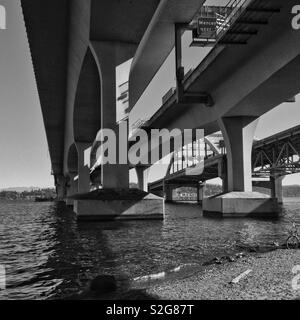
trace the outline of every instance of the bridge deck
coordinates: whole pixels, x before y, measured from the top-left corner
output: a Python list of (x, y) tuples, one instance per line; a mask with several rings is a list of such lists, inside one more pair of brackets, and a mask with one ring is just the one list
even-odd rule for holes
[[(271, 2), (267, 1), (261, 1), (260, 9), (270, 10), (270, 12), (264, 12), (269, 18), (260, 23), (262, 13), (258, 9), (247, 12), (247, 21), (241, 21), (237, 20), (232, 27), (236, 33), (244, 23), (250, 28), (254, 27), (257, 32), (246, 45), (229, 45), (219, 44), (214, 47), (192, 72), (190, 72), (183, 82), (184, 92), (188, 95), (197, 92), (204, 92), (210, 94), (215, 101), (214, 107), (208, 108), (200, 103), (179, 103), (177, 97), (177, 90), (173, 90), (167, 99), (163, 102), (161, 107), (150, 119), (144, 126), (151, 128), (166, 128), (170, 129), (177, 128), (204, 128), (207, 135), (218, 130), (217, 119), (225, 115), (234, 116), (245, 114), (253, 116), (260, 116), (271, 109), (275, 106), (287, 99), (289, 94), (283, 90), (279, 93), (280, 97), (272, 95), (261, 105), (256, 104), (255, 108), (247, 106), (246, 101), (251, 94), (251, 101), (255, 101), (256, 95), (260, 94), (260, 87), (256, 85), (259, 81), (259, 75), (256, 71), (256, 83), (253, 85), (249, 83), (249, 90), (246, 96), (243, 88), (240, 97), (238, 92), (233, 97), (230, 94), (229, 82), (232, 87), (239, 87), (235, 80), (239, 79), (238, 83), (244, 80), (246, 84), (248, 79), (246, 68), (245, 61), (249, 62), (249, 70), (255, 70), (254, 66), (250, 66), (251, 62), (255, 60), (252, 58), (267, 49), (272, 40), (279, 36), (277, 30), (286, 30), (291, 27), (286, 23), (288, 11), (288, 2), (283, 4), (280, 0), (275, 0)], [(262, 2), (271, 4), (272, 8), (264, 9)], [(271, 87), (271, 79), (267, 85)], [(220, 94), (223, 89), (226, 94)], [(279, 85), (274, 82), (272, 86)], [(254, 62), (261, 61), (257, 58)], [(234, 31), (230, 28), (229, 33)], [(257, 4), (259, 2), (255, 1), (253, 3)], [(276, 81), (275, 76), (272, 80)], [(259, 21), (255, 23), (256, 19)]]

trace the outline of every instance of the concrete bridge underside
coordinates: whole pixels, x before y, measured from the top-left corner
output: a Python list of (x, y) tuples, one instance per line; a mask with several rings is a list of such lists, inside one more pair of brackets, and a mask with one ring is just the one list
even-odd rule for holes
[[(111, 0), (107, 1), (87, 0), (47, 0), (43, 1), (21, 0), (22, 7), (32, 58), (48, 142), (53, 171), (59, 199), (67, 198), (68, 204), (72, 204), (79, 217), (86, 214), (88, 218), (99, 215), (106, 219), (110, 216), (117, 218), (124, 212), (128, 218), (140, 210), (139, 204), (145, 201), (150, 209), (147, 218), (162, 218), (163, 206), (161, 198), (145, 194), (136, 196), (129, 194), (129, 169), (127, 165), (108, 165), (102, 167), (99, 179), (104, 189), (122, 189), (119, 201), (111, 202), (110, 207), (104, 208), (103, 201), (94, 201), (92, 206), (86, 201), (70, 199), (73, 195), (89, 193), (91, 186), (87, 149), (92, 146), (98, 132), (102, 127), (117, 131), (116, 116), (116, 67), (133, 57), (159, 3), (159, 0), (134, 1), (130, 0)], [(122, 207), (121, 200), (126, 204)], [(105, 195), (98, 198), (105, 199)], [(153, 212), (152, 207), (156, 208)]]
[[(221, 129), (223, 134), (227, 151), (227, 177), (228, 193), (218, 199), (209, 199), (204, 206), (207, 211), (224, 211), (226, 205), (229, 212), (243, 211), (243, 207), (248, 211), (276, 211), (274, 202), (270, 201), (266, 208), (264, 196), (259, 200), (260, 195), (252, 192), (252, 176), (251, 159), (252, 145), (257, 122), (260, 116), (299, 93), (300, 89), (300, 33), (291, 28), (291, 11), (296, 1), (283, 1), (260, 1), (271, 5), (274, 14), (265, 21), (256, 21), (254, 13), (251, 19), (242, 21), (236, 20), (235, 25), (248, 24), (255, 28), (257, 32), (245, 44), (221, 45), (216, 45), (199, 65), (189, 75), (182, 83), (181, 94), (178, 86), (171, 97), (160, 108), (144, 126), (145, 128), (190, 129), (200, 128), (204, 129), (206, 135)], [(198, 93), (208, 93), (213, 101), (213, 106), (209, 106), (200, 101), (187, 102), (187, 98)], [(156, 34), (154, 26), (152, 34), (158, 44), (166, 35)], [(181, 49), (177, 39), (177, 45), (173, 34), (173, 43), (178, 52)], [(133, 64), (131, 79), (134, 81), (135, 70)], [(258, 2), (249, 0), (249, 6)], [(252, 8), (253, 12), (260, 10), (256, 8)], [(180, 59), (180, 52), (175, 56)], [(165, 59), (162, 53), (160, 59)], [(250, 201), (250, 207), (246, 206)], [(143, 92), (143, 88), (138, 91)]]
[[(90, 165), (91, 156), (89, 150), (101, 128), (108, 128), (118, 133), (116, 118), (116, 67), (133, 57), (132, 69), (129, 78), (129, 100), (132, 107), (174, 46), (176, 23), (189, 23), (204, 1), (188, 0), (181, 1), (167, 0), (107, 0), (103, 1), (91, 0), (21, 0), (24, 17), (48, 141), (54, 177), (59, 197), (73, 204), (79, 218), (144, 218), (139, 212), (144, 212), (146, 218), (163, 218), (163, 200), (142, 191), (135, 193), (129, 190), (129, 164), (104, 164), (93, 179), (100, 181), (102, 189), (91, 194)], [(295, 1), (285, 1), (273, 0), (272, 5), (280, 7), (280, 11), (271, 18), (248, 43), (242, 46), (215, 46), (206, 58), (182, 84), (184, 94), (208, 92), (215, 103), (210, 107), (201, 103), (182, 103), (176, 92), (147, 123), (148, 128), (186, 129), (204, 128), (208, 134), (221, 128), (224, 137), (227, 151), (227, 178), (228, 192), (238, 192), (242, 198), (253, 199), (251, 179), (251, 154), (253, 137), (258, 117), (300, 92), (300, 35), (290, 27), (290, 13)], [(273, 200), (260, 199), (263, 210), (274, 210)], [(144, 170), (138, 170), (138, 177), (143, 178)], [(219, 210), (218, 205), (212, 204), (213, 210)], [(270, 201), (270, 206), (263, 204)]]

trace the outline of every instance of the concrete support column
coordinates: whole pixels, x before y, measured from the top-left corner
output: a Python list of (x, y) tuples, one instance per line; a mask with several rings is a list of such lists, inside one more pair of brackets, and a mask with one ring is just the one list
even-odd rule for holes
[(70, 173), (69, 175), (67, 191), (67, 195), (66, 204), (69, 206), (73, 206), (74, 202), (74, 200), (72, 199), (68, 199), (68, 197), (72, 196), (78, 193), (78, 183), (77, 179), (75, 182), (75, 178), (77, 175), (77, 173)]
[(252, 191), (252, 167), (251, 158), (252, 148), (255, 131), (258, 121), (256, 117), (241, 116), (237, 117), (226, 117), (219, 119), (219, 123), (224, 139), (227, 152), (227, 172), (228, 190), (229, 192), (233, 191), (250, 192)]
[(203, 184), (199, 185), (197, 189), (197, 200), (199, 203), (203, 202), (203, 201), (205, 197), (205, 188), (206, 184), (205, 183)]
[[(93, 55), (96, 61), (100, 75), (101, 83), (101, 121), (101, 130), (97, 136), (98, 140), (97, 159), (99, 161), (100, 169), (92, 179), (98, 184), (100, 174), (102, 187), (97, 192), (97, 199), (90, 198), (74, 200), (74, 211), (76, 212), (78, 220), (101, 220), (154, 219), (164, 219), (164, 199), (151, 194), (145, 194), (142, 191), (129, 189), (128, 137), (126, 129), (129, 126), (125, 123), (117, 124), (116, 99), (116, 67), (133, 57), (136, 49), (136, 45), (118, 42), (108, 41), (90, 41), (90, 47)], [(88, 186), (89, 176), (84, 169), (83, 163), (82, 152), (79, 152), (79, 160), (80, 164), (79, 177), (79, 186), (80, 192)]]
[(172, 185), (164, 184), (164, 194), (165, 200), (166, 202), (171, 201), (173, 201), (173, 187)]
[(78, 153), (78, 193), (86, 193), (90, 191), (90, 157), (87, 149), (90, 147), (90, 143), (80, 142), (76, 142), (76, 145)]
[(282, 204), (283, 202), (283, 194), (282, 181), (284, 177), (283, 176), (279, 177), (270, 176), (271, 190), (271, 194), (272, 198), (277, 198), (278, 203)]
[(223, 161), (218, 164), (218, 177), (220, 177), (222, 181), (222, 189), (223, 193), (227, 193), (228, 191), (228, 185), (227, 168), (227, 162), (225, 161)]
[(97, 169), (93, 171), (90, 177), (92, 186), (91, 188), (93, 189), (97, 189), (101, 188), (102, 184), (101, 175), (101, 167), (98, 167)]
[(106, 42), (98, 41), (92, 41), (92, 47), (93, 53), (98, 61), (98, 65), (101, 76), (101, 129), (109, 129), (114, 131), (116, 135), (116, 146), (117, 152), (116, 156), (117, 164), (106, 164), (102, 166), (101, 176), (102, 178), (102, 184), (103, 188), (120, 188), (129, 189), (129, 170), (128, 161), (126, 158), (126, 164), (119, 164), (119, 151), (121, 147), (124, 147), (120, 140), (125, 138), (126, 142), (128, 137), (119, 137), (119, 128), (116, 121), (117, 120), (116, 107), (116, 67), (122, 63), (130, 59), (134, 54), (136, 49), (136, 45), (116, 42), (104, 41)]
[(225, 175), (224, 175), (221, 177), (222, 181), (222, 189), (223, 193), (227, 193), (228, 191), (228, 178), (226, 173)]
[[(228, 188), (227, 192), (213, 197), (205, 198), (203, 202), (203, 214), (221, 213), (223, 216), (230, 217), (257, 215), (268, 216), (277, 216), (279, 210), (277, 200), (261, 193), (252, 191), (252, 163), (251, 158), (254, 135), (258, 120), (257, 117), (243, 116), (237, 117), (225, 117), (219, 120), (219, 124), (223, 134), (227, 153), (227, 176)], [(226, 183), (223, 188), (226, 189)]]
[(148, 167), (138, 166), (139, 167), (135, 167), (136, 172), (138, 181), (138, 185), (139, 189), (143, 191), (148, 192), (148, 180), (149, 172)]
[(60, 175), (58, 176), (56, 176), (56, 186), (57, 200), (60, 201), (64, 201), (66, 196), (66, 185), (67, 181), (65, 177), (66, 176)]

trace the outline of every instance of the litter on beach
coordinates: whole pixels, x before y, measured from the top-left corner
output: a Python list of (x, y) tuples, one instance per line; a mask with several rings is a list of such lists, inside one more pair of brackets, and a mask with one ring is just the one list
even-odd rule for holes
[(237, 284), (240, 280), (244, 278), (253, 271), (250, 269), (247, 270), (241, 274), (237, 277), (233, 279), (230, 283), (235, 284)]

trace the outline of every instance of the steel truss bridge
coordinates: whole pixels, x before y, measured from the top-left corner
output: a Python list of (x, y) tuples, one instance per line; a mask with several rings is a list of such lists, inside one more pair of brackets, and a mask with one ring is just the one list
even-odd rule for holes
[[(203, 142), (195, 141), (189, 146), (183, 146), (181, 150), (178, 150), (172, 154), (169, 166), (166, 174), (164, 178), (148, 184), (149, 190), (151, 192), (159, 191), (163, 189), (164, 184), (171, 184), (178, 187), (187, 186), (195, 187), (201, 183), (214, 178), (225, 178), (226, 172), (226, 151), (222, 135), (215, 134), (205, 138)], [(254, 179), (285, 176), (291, 174), (300, 173), (300, 125), (253, 143), (252, 160), (252, 175)], [(199, 166), (199, 154), (204, 161), (203, 167)]]

